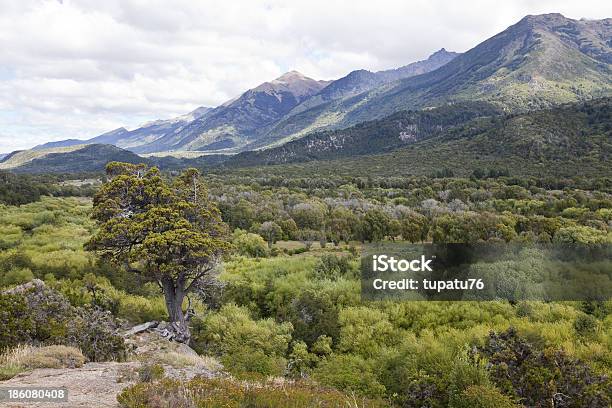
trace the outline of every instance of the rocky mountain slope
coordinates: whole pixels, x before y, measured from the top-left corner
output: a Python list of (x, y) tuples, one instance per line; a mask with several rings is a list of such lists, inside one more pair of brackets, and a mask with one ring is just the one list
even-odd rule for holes
[(227, 161), (227, 165), (240, 166), (291, 163), (381, 153), (395, 150), (422, 140), (440, 135), (454, 127), (480, 117), (488, 117), (503, 114), (500, 109), (487, 102), (462, 102), (432, 109), (417, 111), (401, 111), (382, 119), (364, 122), (345, 129), (315, 132), (298, 139), (274, 148), (240, 153)]
[(306, 100), (291, 111), (292, 115), (302, 112), (329, 101), (351, 97), (382, 85), (402, 79), (432, 71), (444, 65), (460, 54), (459, 53), (449, 52), (443, 48), (434, 53), (424, 60), (419, 61), (394, 69), (372, 72), (364, 69), (352, 71), (344, 77), (333, 81), (319, 92)]
[(598, 20), (572, 20), (557, 13), (537, 16), (528, 16), (512, 26), (457, 57), (436, 70), (381, 86), (347, 99), (330, 101), (279, 122), (267, 135), (268, 142), (277, 144), (303, 135), (316, 129), (339, 128), (385, 116), (400, 110), (439, 105), (453, 101), (470, 100), (486, 100), (506, 109), (522, 111), (552, 106), (558, 104), (612, 95), (612, 67), (610, 57), (612, 53), (612, 19)]
[[(469, 176), (475, 170), (501, 170), (511, 175), (551, 177), (551, 181), (560, 177), (612, 177), (612, 171), (609, 164), (612, 159), (612, 98), (607, 97), (590, 101), (567, 104), (547, 109), (474, 118), (439, 131), (422, 131), (433, 127), (424, 125), (424, 112), (401, 112), (384, 119), (365, 123), (344, 130), (316, 133), (277, 148), (240, 154), (222, 164), (226, 167), (260, 166), (243, 170), (255, 175), (263, 165), (277, 165), (265, 168), (265, 175), (298, 173), (303, 177), (322, 177), (326, 175), (371, 176), (433, 175), (446, 167), (456, 175)], [(411, 123), (415, 124), (408, 133), (415, 136), (413, 141), (406, 140), (402, 146), (400, 126)], [(431, 110), (442, 124), (442, 110), (449, 107)], [(371, 127), (375, 128), (365, 136), (361, 129)], [(363, 153), (370, 149), (376, 153)]]
[(212, 110), (206, 115), (191, 122), (179, 131), (167, 134), (151, 143), (135, 147), (131, 150), (140, 153), (145, 153), (169, 150), (220, 150), (241, 147), (254, 138), (259, 129), (277, 120), (288, 113), (293, 108), (328, 85), (329, 81), (320, 81), (309, 78), (296, 71), (291, 71), (272, 81), (264, 83), (255, 88), (248, 90), (236, 99), (228, 102)]
[(34, 147), (34, 150), (38, 150), (59, 147), (63, 147), (86, 144), (111, 144), (119, 147), (133, 150), (139, 146), (154, 142), (158, 139), (168, 134), (174, 134), (181, 131), (185, 126), (193, 121), (203, 117), (212, 109), (208, 107), (199, 107), (193, 111), (175, 118), (164, 120), (157, 120), (149, 122), (134, 130), (130, 131), (122, 127), (87, 140), (72, 139), (61, 141), (47, 143)]
[(451, 60), (458, 54), (441, 49), (428, 58), (396, 69), (374, 72), (363, 70), (353, 71), (346, 76), (335, 81), (322, 81), (309, 78), (296, 71), (291, 71), (272, 81), (264, 83), (247, 91), (238, 97), (214, 109), (202, 107), (188, 114), (173, 119), (153, 121), (131, 131), (121, 128), (87, 140), (72, 139), (44, 144), (33, 149), (42, 149), (95, 143), (110, 144), (139, 153), (150, 153), (168, 151), (200, 150), (211, 151), (234, 151), (242, 149), (248, 144), (255, 146), (262, 143), (258, 142), (279, 120), (335, 99), (349, 97), (389, 82), (430, 71), (439, 67)]

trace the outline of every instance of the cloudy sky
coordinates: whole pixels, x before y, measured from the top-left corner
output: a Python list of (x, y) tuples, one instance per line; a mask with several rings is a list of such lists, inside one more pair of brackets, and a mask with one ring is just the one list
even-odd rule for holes
[(332, 1), (310, 0), (226, 1), (164, 0), (0, 0), (0, 153), (31, 147), (42, 142), (72, 138), (88, 138), (121, 126), (132, 128), (148, 120), (177, 116), (200, 106), (215, 106), (262, 82), (276, 78), (286, 71), (294, 69), (317, 79), (333, 79), (359, 68), (374, 70), (396, 67), (424, 58), (442, 47), (455, 51), (465, 51), (529, 14), (560, 12), (570, 18), (612, 18), (612, 2), (605, 0), (524, 0), (493, 2), (488, 0), (462, 1), (422, 0)]

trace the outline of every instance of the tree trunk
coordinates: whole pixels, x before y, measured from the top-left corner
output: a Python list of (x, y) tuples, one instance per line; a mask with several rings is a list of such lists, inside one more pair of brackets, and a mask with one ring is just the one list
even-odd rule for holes
[(171, 278), (162, 280), (162, 283), (166, 306), (168, 312), (170, 325), (174, 333), (173, 339), (182, 343), (188, 343), (190, 338), (190, 332), (187, 321), (182, 309), (182, 305), (185, 295), (184, 289), (181, 285), (177, 285)]

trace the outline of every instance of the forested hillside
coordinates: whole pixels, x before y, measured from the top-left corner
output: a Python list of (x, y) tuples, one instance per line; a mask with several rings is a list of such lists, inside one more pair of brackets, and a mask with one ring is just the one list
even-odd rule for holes
[[(258, 163), (275, 164), (319, 160), (312, 163), (269, 167), (264, 171), (274, 174), (308, 174), (378, 175), (397, 176), (410, 174), (421, 175), (433, 175), (445, 168), (458, 175), (470, 175), (474, 170), (501, 169), (512, 175), (540, 175), (568, 177), (583, 175), (610, 176), (609, 160), (612, 154), (612, 99), (604, 98), (586, 102), (520, 114), (495, 115), (495, 109), (486, 109), (490, 105), (460, 104), (425, 111), (399, 113), (378, 121), (368, 122), (344, 130), (314, 134), (305, 138), (274, 149), (241, 154), (227, 161), (226, 166), (254, 166)], [(391, 149), (390, 153), (366, 155), (368, 151), (380, 152)], [(485, 117), (467, 120), (479, 116), (479, 111)]]

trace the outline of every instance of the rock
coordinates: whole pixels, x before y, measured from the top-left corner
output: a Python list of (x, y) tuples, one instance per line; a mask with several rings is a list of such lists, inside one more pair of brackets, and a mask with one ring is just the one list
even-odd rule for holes
[(5, 294), (19, 294), (27, 292), (31, 289), (41, 289), (46, 287), (45, 283), (42, 280), (38, 279), (33, 279), (32, 281), (25, 283), (8, 290), (4, 291)]
[(152, 322), (148, 322), (132, 327), (131, 329), (124, 333), (124, 337), (130, 337), (135, 334), (157, 327), (160, 323), (156, 321), (150, 321)]
[(57, 408), (64, 408), (119, 407), (115, 396), (135, 381), (119, 382), (120, 372), (127, 369), (137, 370), (139, 366), (137, 362), (127, 363), (108, 362), (104, 363), (87, 363), (82, 368), (68, 369), (36, 369), (30, 372), (19, 375), (7, 381), (0, 382), (1, 387), (65, 387), (68, 391), (68, 401), (55, 403), (28, 403), (27, 405), (19, 403), (1, 405), (5, 407), (15, 408), (19, 407), (38, 408), (52, 407)]

